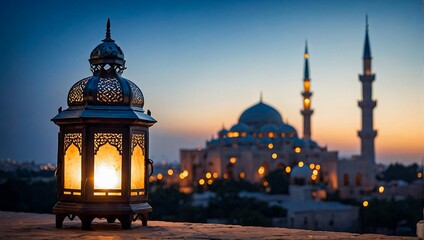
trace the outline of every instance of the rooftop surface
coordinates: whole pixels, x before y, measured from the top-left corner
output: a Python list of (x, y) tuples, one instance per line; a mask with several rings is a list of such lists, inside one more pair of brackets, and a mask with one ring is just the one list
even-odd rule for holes
[(410, 239), (418, 239), (413, 237), (386, 236), (375, 234), (361, 234), (338, 232), (332, 232), (277, 228), (250, 227), (235, 225), (209, 224), (193, 223), (185, 223), (154, 221), (149, 221), (147, 227), (142, 227), (140, 221), (134, 222), (132, 230), (121, 230), (119, 222), (109, 224), (105, 221), (97, 219), (93, 220), (92, 230), (88, 231), (80, 231), (81, 223), (77, 218), (73, 221), (65, 220), (63, 229), (55, 229), (55, 216), (50, 214), (19, 213), (13, 212), (0, 212), (0, 239), (72, 239), (76, 238), (81, 239), (186, 239), (294, 239), (298, 240), (313, 239), (363, 239), (369, 240), (376, 239), (380, 240), (391, 239), (403, 240)]

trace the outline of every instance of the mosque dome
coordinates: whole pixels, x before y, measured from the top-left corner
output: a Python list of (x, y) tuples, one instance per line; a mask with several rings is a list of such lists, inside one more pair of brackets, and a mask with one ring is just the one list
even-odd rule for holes
[(277, 128), (274, 124), (265, 124), (267, 125), (263, 125), (260, 129), (260, 132), (264, 133), (271, 132), (277, 132), (278, 129)]
[(110, 28), (110, 22), (109, 19), (107, 23), (106, 38), (91, 52), (89, 60), (93, 76), (85, 78), (79, 81), (72, 86), (68, 94), (68, 107), (81, 106), (126, 106), (143, 108), (144, 104), (144, 97), (142, 92), (137, 85), (120, 76), (125, 69), (125, 65), (124, 54), (119, 46), (111, 39)]
[(288, 124), (283, 123), (283, 125), (282, 123), (278, 129), (278, 132), (281, 133), (290, 134), (288, 135), (294, 134), (294, 136), (297, 136), (297, 132), (295, 128), (292, 126)]
[(269, 124), (273, 124), (278, 126), (282, 124), (282, 117), (280, 113), (274, 108), (260, 101), (260, 102), (250, 107), (244, 111), (241, 115), (239, 119), (239, 123), (243, 123), (256, 128), (259, 128), (264, 125)]
[(250, 132), (251, 130), (251, 128), (247, 125), (243, 123), (240, 123), (240, 122), (236, 124), (231, 127), (230, 130), (232, 132)]
[(226, 130), (225, 127), (223, 127), (219, 132), (218, 130), (218, 135), (221, 136), (223, 136), (227, 134), (228, 132), (227, 128)]

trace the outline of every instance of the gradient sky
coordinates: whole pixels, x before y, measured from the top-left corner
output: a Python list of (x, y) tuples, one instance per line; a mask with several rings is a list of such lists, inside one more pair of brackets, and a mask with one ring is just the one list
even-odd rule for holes
[(369, 15), (371, 49), (373, 57), (373, 71), (376, 75), (373, 96), (379, 101), (374, 113), (374, 123), (377, 130), (376, 151), (378, 162), (420, 162), (424, 157), (424, 22), (422, 1), (402, 0), (252, 1), (1, 1), (0, 6), (0, 64), (2, 71), (0, 78), (0, 159), (8, 158), (20, 161), (56, 162), (58, 127), (49, 120), (56, 115), (58, 106), (66, 107), (66, 97), (71, 86), (78, 80), (90, 75), (88, 60), (90, 52), (104, 38), (106, 19), (111, 18), (112, 37), (124, 51), (128, 69), (122, 75), (137, 84), (143, 91), (145, 98), (145, 109), (150, 109), (158, 123), (151, 128), (151, 157), (156, 161), (179, 161), (179, 148), (193, 148), (202, 145), (224, 125), (230, 127), (237, 122), (240, 115), (246, 108), (258, 102), (262, 90), (264, 102), (273, 106), (302, 134), (301, 99), (304, 43), (307, 38), (309, 47), (312, 88), (312, 107), (315, 111), (312, 120), (312, 136), (321, 145), (340, 152), (341, 157), (359, 153), (359, 141), (356, 132), (360, 127), (360, 111), (356, 103), (361, 97), (361, 87), (358, 76), (362, 69), (362, 56), (365, 28), (365, 13)]

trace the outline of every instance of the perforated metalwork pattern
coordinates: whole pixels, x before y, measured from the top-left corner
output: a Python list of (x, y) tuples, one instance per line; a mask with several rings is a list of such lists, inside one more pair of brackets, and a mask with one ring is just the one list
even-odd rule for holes
[(138, 106), (139, 106), (143, 107), (144, 103), (144, 97), (140, 89), (134, 83), (129, 80), (127, 80), (130, 86), (132, 95), (131, 100), (131, 105)]
[(143, 150), (143, 152), (145, 148), (144, 141), (144, 134), (131, 134), (131, 153), (133, 153), (133, 151), (135, 147), (135, 146), (139, 145)]
[(66, 152), (66, 151), (71, 144), (74, 144), (78, 149), (81, 155), (82, 145), (82, 133), (66, 133), (64, 136), (64, 152)]
[(94, 136), (94, 154), (96, 154), (100, 147), (105, 144), (108, 143), (111, 145), (116, 147), (121, 155), (122, 155), (122, 134), (120, 133), (95, 133)]
[(87, 77), (79, 81), (73, 85), (68, 95), (68, 104), (70, 105), (79, 104), (83, 103), (83, 92), (87, 82), (91, 77)]
[(98, 83), (98, 87), (97, 96), (96, 98), (98, 102), (109, 104), (112, 103), (122, 103), (123, 101), (123, 93), (118, 79), (114, 77), (115, 78), (100, 78)]

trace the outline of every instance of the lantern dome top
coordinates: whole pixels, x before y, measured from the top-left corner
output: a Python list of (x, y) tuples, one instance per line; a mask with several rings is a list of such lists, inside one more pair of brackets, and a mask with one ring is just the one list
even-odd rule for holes
[(114, 71), (121, 75), (125, 67), (124, 53), (111, 37), (110, 24), (110, 19), (108, 19), (106, 29), (106, 36), (99, 45), (96, 46), (91, 52), (89, 61), (91, 66), (91, 71), (96, 75), (102, 72), (112, 72)]
[(110, 21), (108, 18), (106, 29), (106, 38), (92, 50), (89, 61), (93, 75), (80, 80), (73, 85), (69, 91), (67, 100), (69, 108), (59, 114), (52, 120), (74, 118), (121, 118), (138, 119), (149, 122), (157, 122), (149, 114), (145, 114), (143, 109), (144, 105), (144, 97), (142, 92), (138, 86), (131, 81), (126, 79), (121, 76), (125, 67), (124, 53), (111, 37), (110, 28)]

